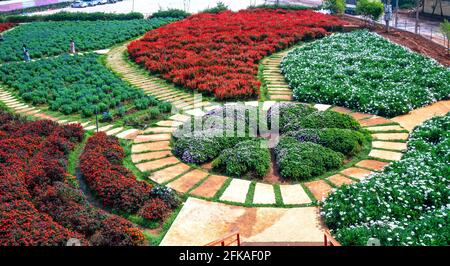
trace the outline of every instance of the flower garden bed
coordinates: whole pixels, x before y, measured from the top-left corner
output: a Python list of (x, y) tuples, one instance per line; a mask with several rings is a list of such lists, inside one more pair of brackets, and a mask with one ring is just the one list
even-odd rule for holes
[(83, 138), (83, 131), (79, 125), (59, 126), (56, 122), (46, 121), (29, 122), (24, 119), (0, 111), (0, 186), (1, 190), (0, 223), (2, 229), (0, 233), (0, 245), (66, 245), (67, 240), (74, 237), (80, 240), (84, 245), (137, 245), (142, 244), (144, 239), (142, 233), (129, 222), (122, 218), (108, 214), (91, 206), (77, 188), (72, 186), (71, 178), (66, 172), (68, 155)]
[(427, 121), (414, 129), (408, 142), (408, 149), (401, 160), (392, 164), (382, 172), (374, 175), (357, 184), (342, 187), (323, 202), (322, 209), (323, 218), (340, 243), (344, 245), (364, 245), (370, 237), (378, 238), (383, 246), (412, 245), (449, 245), (450, 231), (448, 226), (450, 214), (449, 203), (450, 194), (448, 188), (450, 184), (448, 163), (450, 146), (449, 136), (450, 114), (443, 117), (437, 117)]
[(434, 61), (419, 54), (414, 53), (400, 46), (396, 45), (373, 33), (365, 31), (356, 31), (351, 33), (337, 34), (296, 49), (287, 55), (282, 62), (282, 70), (293, 91), (295, 100), (310, 102), (311, 101), (344, 106), (364, 112), (390, 117), (406, 113), (414, 109), (431, 103), (441, 99), (448, 99), (450, 95), (450, 71)]
[(0, 33), (7, 30), (12, 28), (16, 26), (18, 24), (12, 23), (0, 23)]
[(157, 74), (179, 86), (214, 96), (218, 99), (245, 98), (258, 96), (260, 83), (256, 78), (258, 67), (257, 63), (265, 56), (293, 45), (301, 41), (313, 39), (327, 35), (329, 31), (340, 29), (344, 23), (335, 17), (308, 10), (298, 11), (275, 10), (269, 9), (255, 9), (253, 10), (243, 10), (236, 13), (230, 12), (224, 12), (217, 14), (199, 14), (146, 33), (142, 39), (132, 42), (128, 47), (129, 54), (133, 60), (147, 69), (153, 74)]
[(32, 59), (53, 56), (68, 52), (70, 39), (73, 39), (76, 44), (77, 51), (89, 51), (107, 48), (115, 44), (128, 40), (149, 30), (160, 26), (174, 20), (173, 19), (159, 18), (158, 19), (142, 20), (114, 21), (69, 21), (47, 22), (36, 22), (22, 25), (18, 27), (13, 31), (4, 34), (4, 41), (0, 42), (0, 63), (15, 61), (19, 61), (23, 59), (22, 50), (22, 45), (26, 43)]
[[(262, 144), (266, 140), (267, 133), (251, 130), (250, 125), (267, 119), (267, 124), (274, 123), (271, 117), (279, 117), (279, 127), (280, 139), (273, 151), (275, 166), (282, 181), (304, 181), (321, 175), (331, 170), (335, 170), (344, 165), (344, 161), (349, 160), (363, 150), (363, 146), (369, 142), (370, 137), (351, 116), (331, 111), (320, 111), (308, 105), (291, 103), (283, 103), (272, 107), (265, 113), (256, 107), (250, 106), (237, 107), (232, 105), (215, 109), (205, 114), (201, 119), (202, 129), (191, 132), (191, 120), (185, 123), (174, 134), (174, 141), (172, 147), (172, 151), (182, 162), (200, 165), (210, 162), (214, 172), (235, 177), (247, 176), (253, 178), (264, 179), (271, 166), (271, 150)], [(259, 112), (263, 112), (262, 116), (257, 117)], [(235, 110), (234, 116), (228, 115)]]
[(178, 207), (179, 201), (176, 194), (167, 188), (161, 187), (154, 187), (146, 182), (138, 181), (131, 171), (123, 166), (123, 160), (125, 156), (124, 151), (116, 137), (108, 136), (104, 133), (100, 132), (89, 138), (80, 159), (80, 170), (89, 187), (101, 201), (103, 205), (119, 213), (128, 215), (132, 214), (136, 214), (148, 220), (160, 222), (169, 215), (172, 209)]
[(53, 58), (44, 59), (24, 64), (7, 64), (0, 66), (0, 81), (17, 91), (22, 99), (35, 105), (48, 105), (49, 111), (57, 111), (67, 115), (77, 113), (84, 117), (91, 117), (96, 111), (100, 114), (111, 109), (117, 109), (111, 116), (116, 115), (120, 117), (130, 113), (130, 108), (136, 110), (143, 110), (151, 106), (164, 113), (170, 108), (170, 104), (162, 102), (151, 96), (146, 96), (144, 92), (133, 87), (116, 76), (101, 63), (98, 55), (91, 54), (73, 56), (65, 55)]

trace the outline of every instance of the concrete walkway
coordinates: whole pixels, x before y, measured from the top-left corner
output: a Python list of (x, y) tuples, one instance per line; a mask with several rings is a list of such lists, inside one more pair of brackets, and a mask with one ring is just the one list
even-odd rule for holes
[(324, 229), (320, 221), (320, 215), (317, 207), (297, 208), (268, 208), (264, 207), (254, 208), (249, 208), (238, 206), (232, 206), (220, 203), (215, 203), (193, 198), (188, 198), (174, 222), (162, 241), (160, 246), (173, 246), (177, 245), (188, 246), (203, 246), (210, 242), (217, 240), (230, 233), (236, 231), (240, 233), (242, 245), (322, 245)]
[(399, 116), (392, 118), (392, 120), (398, 123), (403, 127), (409, 131), (411, 131), (418, 125), (422, 124), (423, 122), (436, 116), (442, 116), (446, 114), (450, 111), (450, 100), (443, 100), (424, 107), (419, 108), (414, 110), (407, 114)]

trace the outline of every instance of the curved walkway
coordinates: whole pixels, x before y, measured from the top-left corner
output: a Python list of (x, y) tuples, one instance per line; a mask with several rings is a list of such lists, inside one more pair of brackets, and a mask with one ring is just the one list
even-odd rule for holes
[(179, 111), (183, 111), (210, 106), (212, 103), (195, 99), (194, 94), (175, 89), (165, 84), (165, 81), (156, 77), (153, 77), (141, 71), (137, 70), (137, 66), (132, 66), (125, 60), (124, 55), (127, 49), (128, 43), (114, 48), (109, 51), (107, 55), (107, 61), (108, 65), (112, 70), (120, 75), (124, 79), (136, 87), (141, 88), (145, 93), (153, 96), (160, 100), (170, 102)]

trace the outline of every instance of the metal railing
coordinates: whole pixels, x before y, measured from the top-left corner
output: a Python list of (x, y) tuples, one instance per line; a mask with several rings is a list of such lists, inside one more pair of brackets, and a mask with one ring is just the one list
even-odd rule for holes
[(240, 246), (241, 245), (241, 241), (239, 232), (235, 231), (225, 236), (220, 239), (216, 240), (205, 245), (206, 246), (231, 246), (235, 244), (236, 246)]

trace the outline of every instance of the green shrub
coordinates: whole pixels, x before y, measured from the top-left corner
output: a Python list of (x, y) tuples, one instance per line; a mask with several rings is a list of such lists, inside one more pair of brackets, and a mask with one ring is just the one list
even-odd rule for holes
[(171, 112), (172, 108), (172, 104), (169, 102), (159, 102), (157, 105), (159, 109), (162, 113), (167, 113)]
[(268, 148), (261, 148), (261, 142), (258, 140), (249, 140), (238, 143), (234, 147), (223, 150), (217, 158), (212, 163), (213, 168), (231, 176), (240, 177), (246, 175), (260, 177), (264, 177), (267, 173), (270, 167), (270, 153)]
[(381, 1), (377, 0), (358, 0), (356, 4), (356, 12), (361, 15), (372, 20), (376, 21), (380, 18), (384, 11), (384, 5)]
[(89, 13), (81, 12), (68, 12), (62, 11), (57, 13), (46, 15), (29, 15), (31, 16), (23, 15), (13, 15), (3, 18), (5, 22), (22, 23), (36, 22), (55, 21), (86, 21), (109, 20), (114, 20), (119, 21), (140, 19), (144, 18), (143, 14), (136, 12), (121, 14), (98, 12)]
[(344, 14), (345, 8), (345, 0), (325, 0), (324, 3), (324, 8), (330, 10), (332, 14), (336, 14), (340, 15)]
[(148, 110), (148, 114), (150, 118), (151, 119), (155, 119), (159, 117), (160, 115), (160, 110), (157, 108), (153, 107)]
[(302, 128), (338, 128), (345, 129), (358, 130), (361, 128), (358, 122), (349, 115), (327, 110), (328, 111), (317, 111), (310, 114), (304, 117), (299, 119), (299, 123)]
[(378, 238), (383, 246), (428, 246), (437, 245), (448, 246), (450, 242), (450, 232), (449, 228), (450, 216), (450, 169), (448, 163), (450, 159), (450, 113), (443, 117), (436, 117), (425, 122), (413, 130), (408, 141), (408, 149), (400, 161), (392, 163), (381, 172), (375, 174), (361, 182), (348, 186), (343, 186), (328, 196), (322, 204), (322, 218), (342, 245), (365, 245), (369, 238)]
[(205, 9), (199, 13), (218, 13), (229, 10), (227, 6), (222, 2), (217, 2), (217, 5), (214, 7)]
[(180, 19), (185, 18), (191, 15), (191, 14), (183, 10), (170, 8), (172, 9), (162, 10), (160, 10), (156, 12), (151, 15), (152, 18), (178, 18)]
[(343, 163), (344, 156), (340, 153), (311, 142), (299, 142), (295, 139), (290, 137), (282, 137), (275, 149), (276, 157), (276, 162), (281, 176), (286, 179), (291, 179), (299, 181), (305, 180), (322, 174), (330, 170), (339, 168)]

